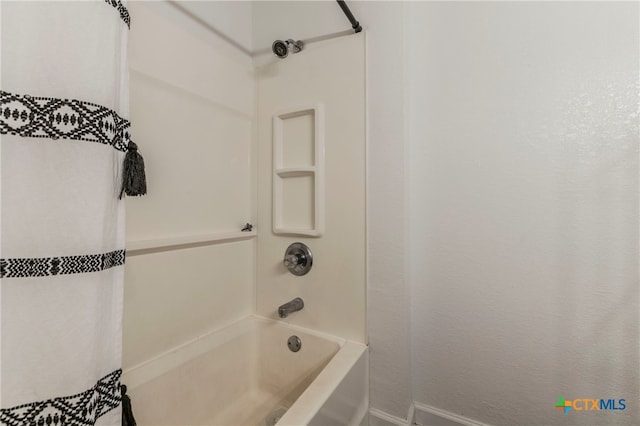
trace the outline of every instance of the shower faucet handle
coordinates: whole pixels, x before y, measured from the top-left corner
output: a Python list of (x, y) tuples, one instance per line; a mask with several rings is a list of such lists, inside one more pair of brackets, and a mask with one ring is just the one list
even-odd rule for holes
[(299, 254), (292, 254), (285, 256), (284, 261), (283, 259), (283, 264), (288, 268), (294, 267), (304, 262), (305, 262), (305, 258), (304, 254), (297, 253)]
[(313, 261), (313, 257), (310, 249), (305, 244), (298, 242), (291, 244), (287, 249), (283, 261), (283, 265), (293, 274), (297, 276), (305, 275), (311, 268)]

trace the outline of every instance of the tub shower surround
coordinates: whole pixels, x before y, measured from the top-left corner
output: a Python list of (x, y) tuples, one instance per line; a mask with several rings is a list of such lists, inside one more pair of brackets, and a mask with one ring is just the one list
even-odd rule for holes
[(86, 2), (5, 2), (1, 3), (2, 88), (0, 92), (1, 226), (0, 256), (1, 296), (1, 367), (0, 424), (10, 426), (36, 425), (112, 425), (121, 423), (121, 355), (122, 305), (125, 255), (124, 222), (124, 202), (121, 198), (124, 159), (131, 166), (128, 150), (135, 156), (135, 146), (130, 139), (128, 113), (127, 39), (130, 21), (126, 5), (119, 0)]

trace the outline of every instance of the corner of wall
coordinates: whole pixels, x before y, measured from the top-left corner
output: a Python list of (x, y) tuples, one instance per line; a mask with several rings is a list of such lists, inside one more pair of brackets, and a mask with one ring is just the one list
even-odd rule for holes
[(414, 402), (410, 410), (409, 425), (432, 426), (489, 426), (488, 424), (482, 423), (466, 417), (417, 402)]
[(409, 424), (407, 420), (389, 414), (381, 410), (372, 407), (369, 411), (369, 426), (408, 426)]
[(408, 411), (407, 420), (397, 417), (375, 408), (369, 409), (369, 426), (465, 426), (490, 426), (490, 425), (476, 421), (472, 419), (414, 401), (411, 405)]

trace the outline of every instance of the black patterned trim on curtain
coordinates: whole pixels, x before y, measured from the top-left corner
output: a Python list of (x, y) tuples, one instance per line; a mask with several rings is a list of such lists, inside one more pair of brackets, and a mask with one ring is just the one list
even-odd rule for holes
[(100, 105), (84, 101), (14, 94), (4, 91), (0, 91), (0, 134), (8, 134), (25, 137), (78, 140), (99, 143), (113, 146), (117, 150), (125, 152), (131, 139), (129, 121), (119, 116), (115, 111)]
[(120, 14), (121, 19), (125, 22), (126, 26), (130, 28), (130, 16), (128, 11), (125, 6), (121, 3), (121, 0), (104, 0), (106, 3), (112, 6), (117, 9)]
[(0, 410), (0, 424), (10, 426), (22, 426), (26, 425), (41, 426), (88, 426), (95, 425), (96, 420), (106, 413), (119, 406), (121, 401), (120, 378), (123, 370), (119, 369), (100, 379), (93, 387), (75, 395), (51, 399), (43, 401), (20, 405), (15, 407)]
[(119, 250), (100, 254), (42, 258), (8, 258), (0, 259), (0, 278), (16, 278), (39, 277), (82, 273), (99, 272), (114, 267), (124, 265), (125, 261), (125, 250)]

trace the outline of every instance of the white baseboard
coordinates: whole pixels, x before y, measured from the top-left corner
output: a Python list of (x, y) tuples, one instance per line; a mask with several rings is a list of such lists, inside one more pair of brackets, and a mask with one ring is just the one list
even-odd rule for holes
[(389, 414), (383, 411), (373, 408), (369, 409), (369, 426), (409, 426), (407, 420)]
[(429, 426), (490, 426), (490, 425), (476, 421), (472, 419), (424, 404), (415, 402), (412, 405), (413, 414), (410, 418), (410, 425)]
[(415, 425), (420, 426), (492, 426), (460, 415), (417, 402), (413, 402), (409, 409), (408, 416), (408, 420), (397, 417), (375, 408), (369, 409), (369, 426), (411, 426)]

